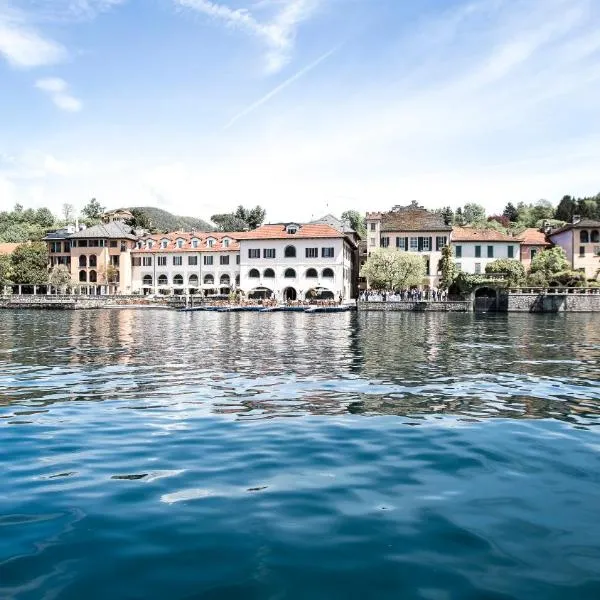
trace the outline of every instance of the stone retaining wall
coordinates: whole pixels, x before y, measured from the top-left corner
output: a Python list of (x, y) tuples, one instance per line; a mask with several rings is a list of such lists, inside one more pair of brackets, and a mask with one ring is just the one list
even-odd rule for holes
[(518, 293), (516, 294), (508, 294), (506, 300), (506, 310), (509, 312), (534, 312), (545, 313), (568, 312), (600, 312), (600, 294), (580, 294), (576, 293), (556, 294), (539, 294), (535, 293), (531, 294)]
[(464, 301), (446, 301), (442, 302), (432, 301), (400, 301), (396, 302), (358, 302), (358, 311), (401, 311), (424, 312), (470, 312), (473, 307), (472, 302)]

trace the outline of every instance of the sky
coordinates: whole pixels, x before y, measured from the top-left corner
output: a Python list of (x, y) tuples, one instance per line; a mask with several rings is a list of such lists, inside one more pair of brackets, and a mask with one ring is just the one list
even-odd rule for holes
[(383, 210), (415, 200), (427, 207), (482, 203), (490, 214), (501, 211), (507, 202), (558, 201), (564, 194), (593, 195), (600, 191), (600, 0), (0, 0), (0, 210), (10, 209), (17, 202), (30, 207), (48, 206), (59, 215), (65, 202), (80, 209), (94, 196), (107, 208), (147, 205), (206, 219), (240, 205), (266, 207), (268, 221), (304, 220), (346, 210)]

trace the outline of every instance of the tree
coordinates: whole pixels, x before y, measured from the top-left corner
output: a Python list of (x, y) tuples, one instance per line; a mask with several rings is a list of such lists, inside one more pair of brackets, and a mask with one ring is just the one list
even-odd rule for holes
[(63, 294), (67, 288), (73, 285), (71, 273), (68, 267), (64, 265), (56, 265), (52, 270), (49, 275), (48, 282), (53, 286), (61, 290)]
[(531, 210), (531, 216), (534, 222), (534, 225), (541, 221), (547, 220), (554, 219), (555, 215), (555, 210), (551, 202), (545, 199), (541, 199), (536, 202), (533, 206)]
[(555, 219), (566, 222), (572, 222), (573, 217), (576, 212), (576, 208), (577, 208), (575, 200), (569, 195), (565, 195), (560, 201), (556, 209), (555, 214)]
[(454, 260), (454, 251), (451, 245), (449, 244), (442, 249), (442, 257), (438, 266), (438, 270), (441, 271), (440, 288), (443, 289), (448, 289), (453, 283), (457, 273), (456, 266)]
[(226, 213), (224, 214), (217, 214), (212, 216), (211, 220), (217, 227), (218, 231), (226, 232), (245, 231), (249, 229), (249, 225), (246, 221), (241, 219), (232, 213)]
[(498, 223), (502, 228), (508, 229), (511, 223), (509, 218), (503, 214), (501, 215), (493, 215), (487, 218), (488, 224), (492, 223)]
[(133, 217), (126, 221), (126, 224), (133, 229), (141, 229), (151, 231), (153, 228), (152, 222), (146, 212), (138, 208), (132, 208), (130, 211)]
[(372, 287), (383, 289), (405, 289), (420, 285), (426, 273), (425, 268), (425, 262), (422, 256), (414, 253), (401, 252), (395, 249), (383, 248), (378, 248), (371, 253), (361, 270), (361, 277), (366, 277)]
[(67, 225), (72, 221), (74, 213), (74, 209), (73, 205), (68, 203), (64, 203), (62, 207), (62, 212), (65, 225)]
[(82, 209), (82, 213), (86, 218), (91, 221), (100, 221), (105, 209), (96, 199), (97, 198), (92, 198), (86, 206)]
[(43, 207), (38, 209), (35, 213), (34, 222), (41, 227), (46, 229), (54, 226), (55, 222), (55, 218), (52, 212), (47, 208)]
[(104, 274), (104, 278), (107, 283), (111, 284), (118, 283), (118, 279), (119, 273), (117, 268), (114, 265), (110, 264), (106, 268), (106, 270)]
[(441, 211), (441, 213), (444, 219), (445, 224), (450, 226), (453, 222), (454, 217), (454, 213), (451, 207), (449, 206), (445, 206)]
[(11, 256), (11, 260), (13, 276), (13, 282), (16, 284), (34, 284), (39, 285), (48, 283), (48, 256), (46, 244), (39, 242), (22, 244), (15, 249)]
[(512, 259), (496, 259), (486, 265), (485, 270), (486, 273), (503, 273), (507, 275), (507, 281), (509, 286), (513, 287), (517, 287), (523, 284), (525, 280), (525, 269), (520, 261)]
[(564, 250), (558, 246), (550, 249), (542, 251), (535, 256), (531, 263), (530, 272), (531, 274), (541, 272), (548, 280), (554, 274), (570, 270), (570, 266)]
[(13, 283), (13, 277), (11, 255), (0, 255), (0, 286), (7, 285)]
[(246, 222), (249, 229), (256, 229), (262, 225), (266, 216), (266, 210), (257, 205), (254, 209), (245, 209), (241, 204), (233, 214), (242, 221)]
[(464, 219), (467, 224), (480, 224), (484, 222), (486, 218), (486, 212), (484, 207), (478, 204), (474, 203), (468, 203), (464, 205), (463, 212)]
[(347, 210), (341, 214), (341, 219), (348, 222), (353, 230), (357, 232), (361, 238), (365, 238), (367, 233), (365, 216), (359, 212), (355, 210)]
[(517, 209), (513, 204), (512, 202), (508, 202), (502, 214), (505, 217), (510, 221), (512, 222), (516, 222), (518, 217), (518, 213)]
[(463, 213), (462, 207), (458, 207), (455, 213), (453, 221), (455, 225), (462, 226), (465, 224), (465, 219)]

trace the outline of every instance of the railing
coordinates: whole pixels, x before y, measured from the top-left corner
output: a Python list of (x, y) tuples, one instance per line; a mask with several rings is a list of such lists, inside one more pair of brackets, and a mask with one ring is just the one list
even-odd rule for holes
[(568, 287), (564, 286), (550, 287), (536, 287), (523, 286), (519, 287), (512, 287), (507, 289), (509, 294), (534, 294), (538, 295), (551, 294), (560, 294), (562, 295), (567, 294), (590, 295), (600, 295), (600, 288), (594, 287)]

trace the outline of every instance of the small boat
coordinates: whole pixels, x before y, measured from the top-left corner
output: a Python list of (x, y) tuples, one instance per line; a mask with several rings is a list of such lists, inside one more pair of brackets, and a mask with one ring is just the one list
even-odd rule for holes
[(303, 312), (310, 313), (334, 313), (347, 312), (351, 310), (351, 307), (346, 305), (347, 306), (341, 305), (343, 306), (317, 306), (308, 308)]

